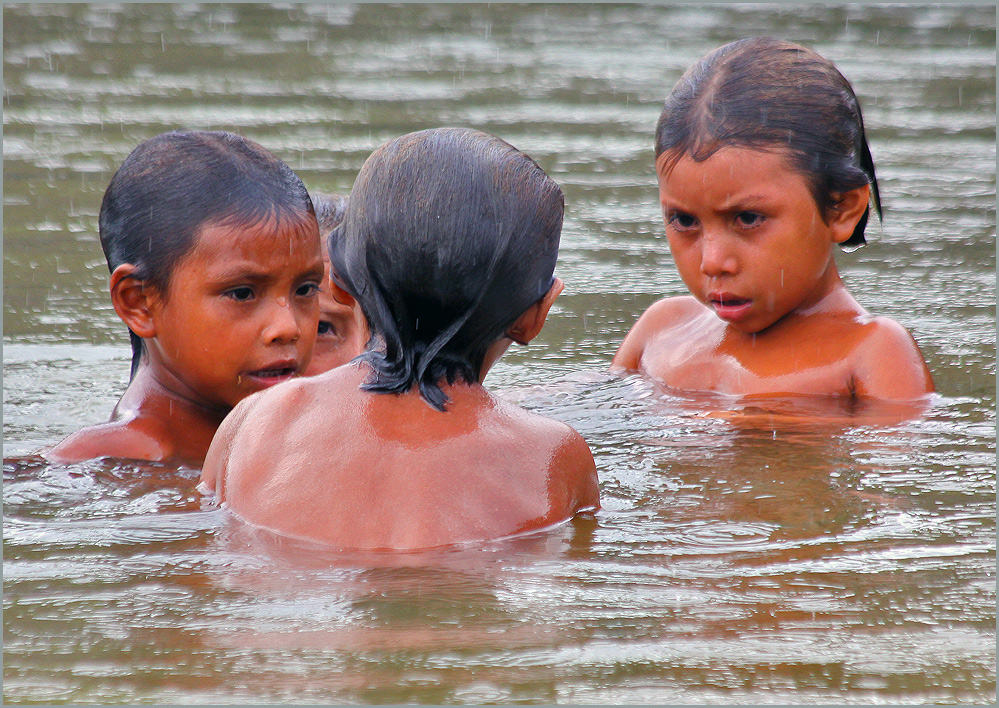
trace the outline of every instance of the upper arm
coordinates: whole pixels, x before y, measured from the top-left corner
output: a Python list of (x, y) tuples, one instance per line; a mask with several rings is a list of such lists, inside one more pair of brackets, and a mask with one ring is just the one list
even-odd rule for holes
[(855, 395), (886, 400), (912, 400), (921, 398), (934, 391), (933, 381), (918, 346), (912, 337), (901, 325), (887, 318), (877, 318), (874, 323), (874, 331), (859, 345), (855, 367)]
[(617, 370), (638, 371), (642, 356), (650, 339), (663, 329), (672, 325), (686, 313), (692, 303), (697, 302), (689, 297), (672, 297), (657, 301), (642, 314), (625, 337), (611, 363), (611, 369)]
[(111, 422), (83, 429), (73, 434), (53, 447), (41, 453), (44, 458), (53, 462), (66, 464), (80, 462), (101, 457), (110, 457), (150, 461), (160, 461), (166, 458), (169, 452), (160, 439), (154, 435), (117, 422)]
[(571, 513), (582, 510), (595, 510), (600, 508), (599, 499), (598, 478), (594, 459), (591, 450), (582, 436), (570, 427), (569, 433), (562, 447), (563, 451), (563, 464), (567, 478), (568, 497), (567, 502)]

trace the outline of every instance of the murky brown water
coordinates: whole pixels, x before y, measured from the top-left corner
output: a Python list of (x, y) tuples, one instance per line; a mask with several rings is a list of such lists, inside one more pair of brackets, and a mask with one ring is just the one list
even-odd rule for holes
[[(995, 700), (995, 397), (996, 13), (988, 6), (515, 6), (4, 5), (4, 455), (22, 457), (108, 415), (128, 376), (128, 340), (109, 303), (96, 223), (101, 195), (116, 166), (139, 141), (175, 127), (235, 130), (257, 140), (291, 164), (311, 189), (345, 193), (371, 149), (403, 132), (441, 125), (472, 126), (497, 134), (532, 155), (565, 189), (568, 210), (558, 273), (569, 286), (537, 343), (502, 360), (488, 381), (503, 396), (574, 425), (592, 444), (602, 482), (603, 513), (541, 536), (478, 549), (406, 556), (342, 556), (253, 537), (225, 520), (192, 489), (196, 471), (96, 463), (64, 467), (7, 459), (4, 466), (4, 702), (653, 703), (981, 703)], [(772, 33), (808, 44), (837, 63), (861, 95), (887, 212), (883, 234), (839, 262), (852, 291), (867, 308), (903, 322), (921, 343), (940, 393), (922, 419), (885, 423), (891, 411), (818, 411), (832, 420), (818, 424), (799, 403), (782, 419), (723, 399), (665, 396), (640, 379), (608, 376), (604, 371), (624, 332), (653, 299), (683, 292), (661, 234), (650, 149), (659, 104), (684, 68), (724, 41)]]

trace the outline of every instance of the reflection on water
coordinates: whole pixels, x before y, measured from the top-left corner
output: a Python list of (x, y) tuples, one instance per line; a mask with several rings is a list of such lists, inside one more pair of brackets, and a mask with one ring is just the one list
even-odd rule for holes
[[(423, 6), (5, 5), (4, 180), (4, 702), (759, 703), (990, 702), (995, 693), (995, 13), (987, 7), (938, 6)], [(50, 466), (31, 453), (107, 416), (128, 377), (128, 344), (106, 297), (107, 272), (96, 237), (99, 200), (114, 168), (140, 140), (178, 126), (242, 131), (291, 163), (311, 189), (344, 194), (371, 148), (401, 133), (437, 125), (468, 125), (496, 133), (531, 154), (565, 189), (568, 210), (558, 270), (568, 286), (544, 331), (527, 352), (511, 351), (490, 374), (490, 387), (509, 400), (573, 424), (594, 448), (604, 510), (546, 533), (479, 547), (410, 554), (337, 554), (252, 531), (226, 517), (194, 490), (197, 470), (106, 461)], [(870, 310), (902, 321), (923, 347), (940, 393), (923, 412), (827, 400), (736, 400), (663, 391), (637, 377), (605, 373), (613, 351), (636, 317), (657, 297), (683, 291), (661, 235), (651, 161), (652, 131), (662, 97), (687, 65), (725, 41), (765, 32), (803, 41), (837, 62), (861, 96), (887, 210), (883, 230), (867, 248), (838, 259), (852, 292)]]

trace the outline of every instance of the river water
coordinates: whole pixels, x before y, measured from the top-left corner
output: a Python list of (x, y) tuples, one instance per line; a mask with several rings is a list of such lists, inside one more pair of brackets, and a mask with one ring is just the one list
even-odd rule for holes
[[(991, 703), (996, 697), (995, 410), (996, 11), (993, 6), (539, 5), (32, 5), (4, 5), (3, 702), (156, 703), (324, 702), (329, 703)], [(311, 190), (346, 193), (369, 151), (401, 133), (441, 125), (473, 126), (498, 135), (533, 156), (564, 188), (568, 207), (557, 274), (568, 284), (539, 340), (504, 357), (486, 382), (497, 394), (577, 427), (595, 451), (604, 511), (535, 537), (470, 549), (399, 555), (346, 555), (284, 543), (235, 526), (193, 489), (198, 471), (102, 461), (72, 466), (46, 465), (31, 454), (108, 415), (128, 378), (126, 331), (111, 309), (96, 224), (101, 195), (118, 163), (143, 139), (177, 127), (233, 130), (257, 140), (293, 166)], [(871, 244), (838, 260), (848, 286), (866, 308), (905, 324), (921, 345), (939, 389), (928, 410), (915, 418), (792, 400), (761, 408), (739, 400), (670, 394), (639, 378), (607, 375), (609, 359), (634, 319), (657, 297), (684, 292), (663, 239), (652, 165), (652, 136), (661, 101), (687, 65), (725, 41), (768, 33), (805, 43), (836, 62), (860, 95), (881, 183), (886, 220), (869, 228)]]

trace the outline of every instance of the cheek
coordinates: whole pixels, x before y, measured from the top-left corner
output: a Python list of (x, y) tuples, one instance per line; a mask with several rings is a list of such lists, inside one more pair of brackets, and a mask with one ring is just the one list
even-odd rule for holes
[(680, 273), (681, 277), (685, 278), (690, 277), (696, 277), (700, 270), (700, 253), (696, 244), (684, 243), (678, 239), (675, 241), (670, 239), (670, 250), (675, 264)]
[(298, 326), (301, 333), (298, 342), (299, 351), (305, 351), (310, 350), (316, 352), (320, 351), (318, 346), (321, 340), (318, 336), (319, 317), (320, 315), (317, 301), (309, 305), (305, 305), (296, 309), (295, 315)]

